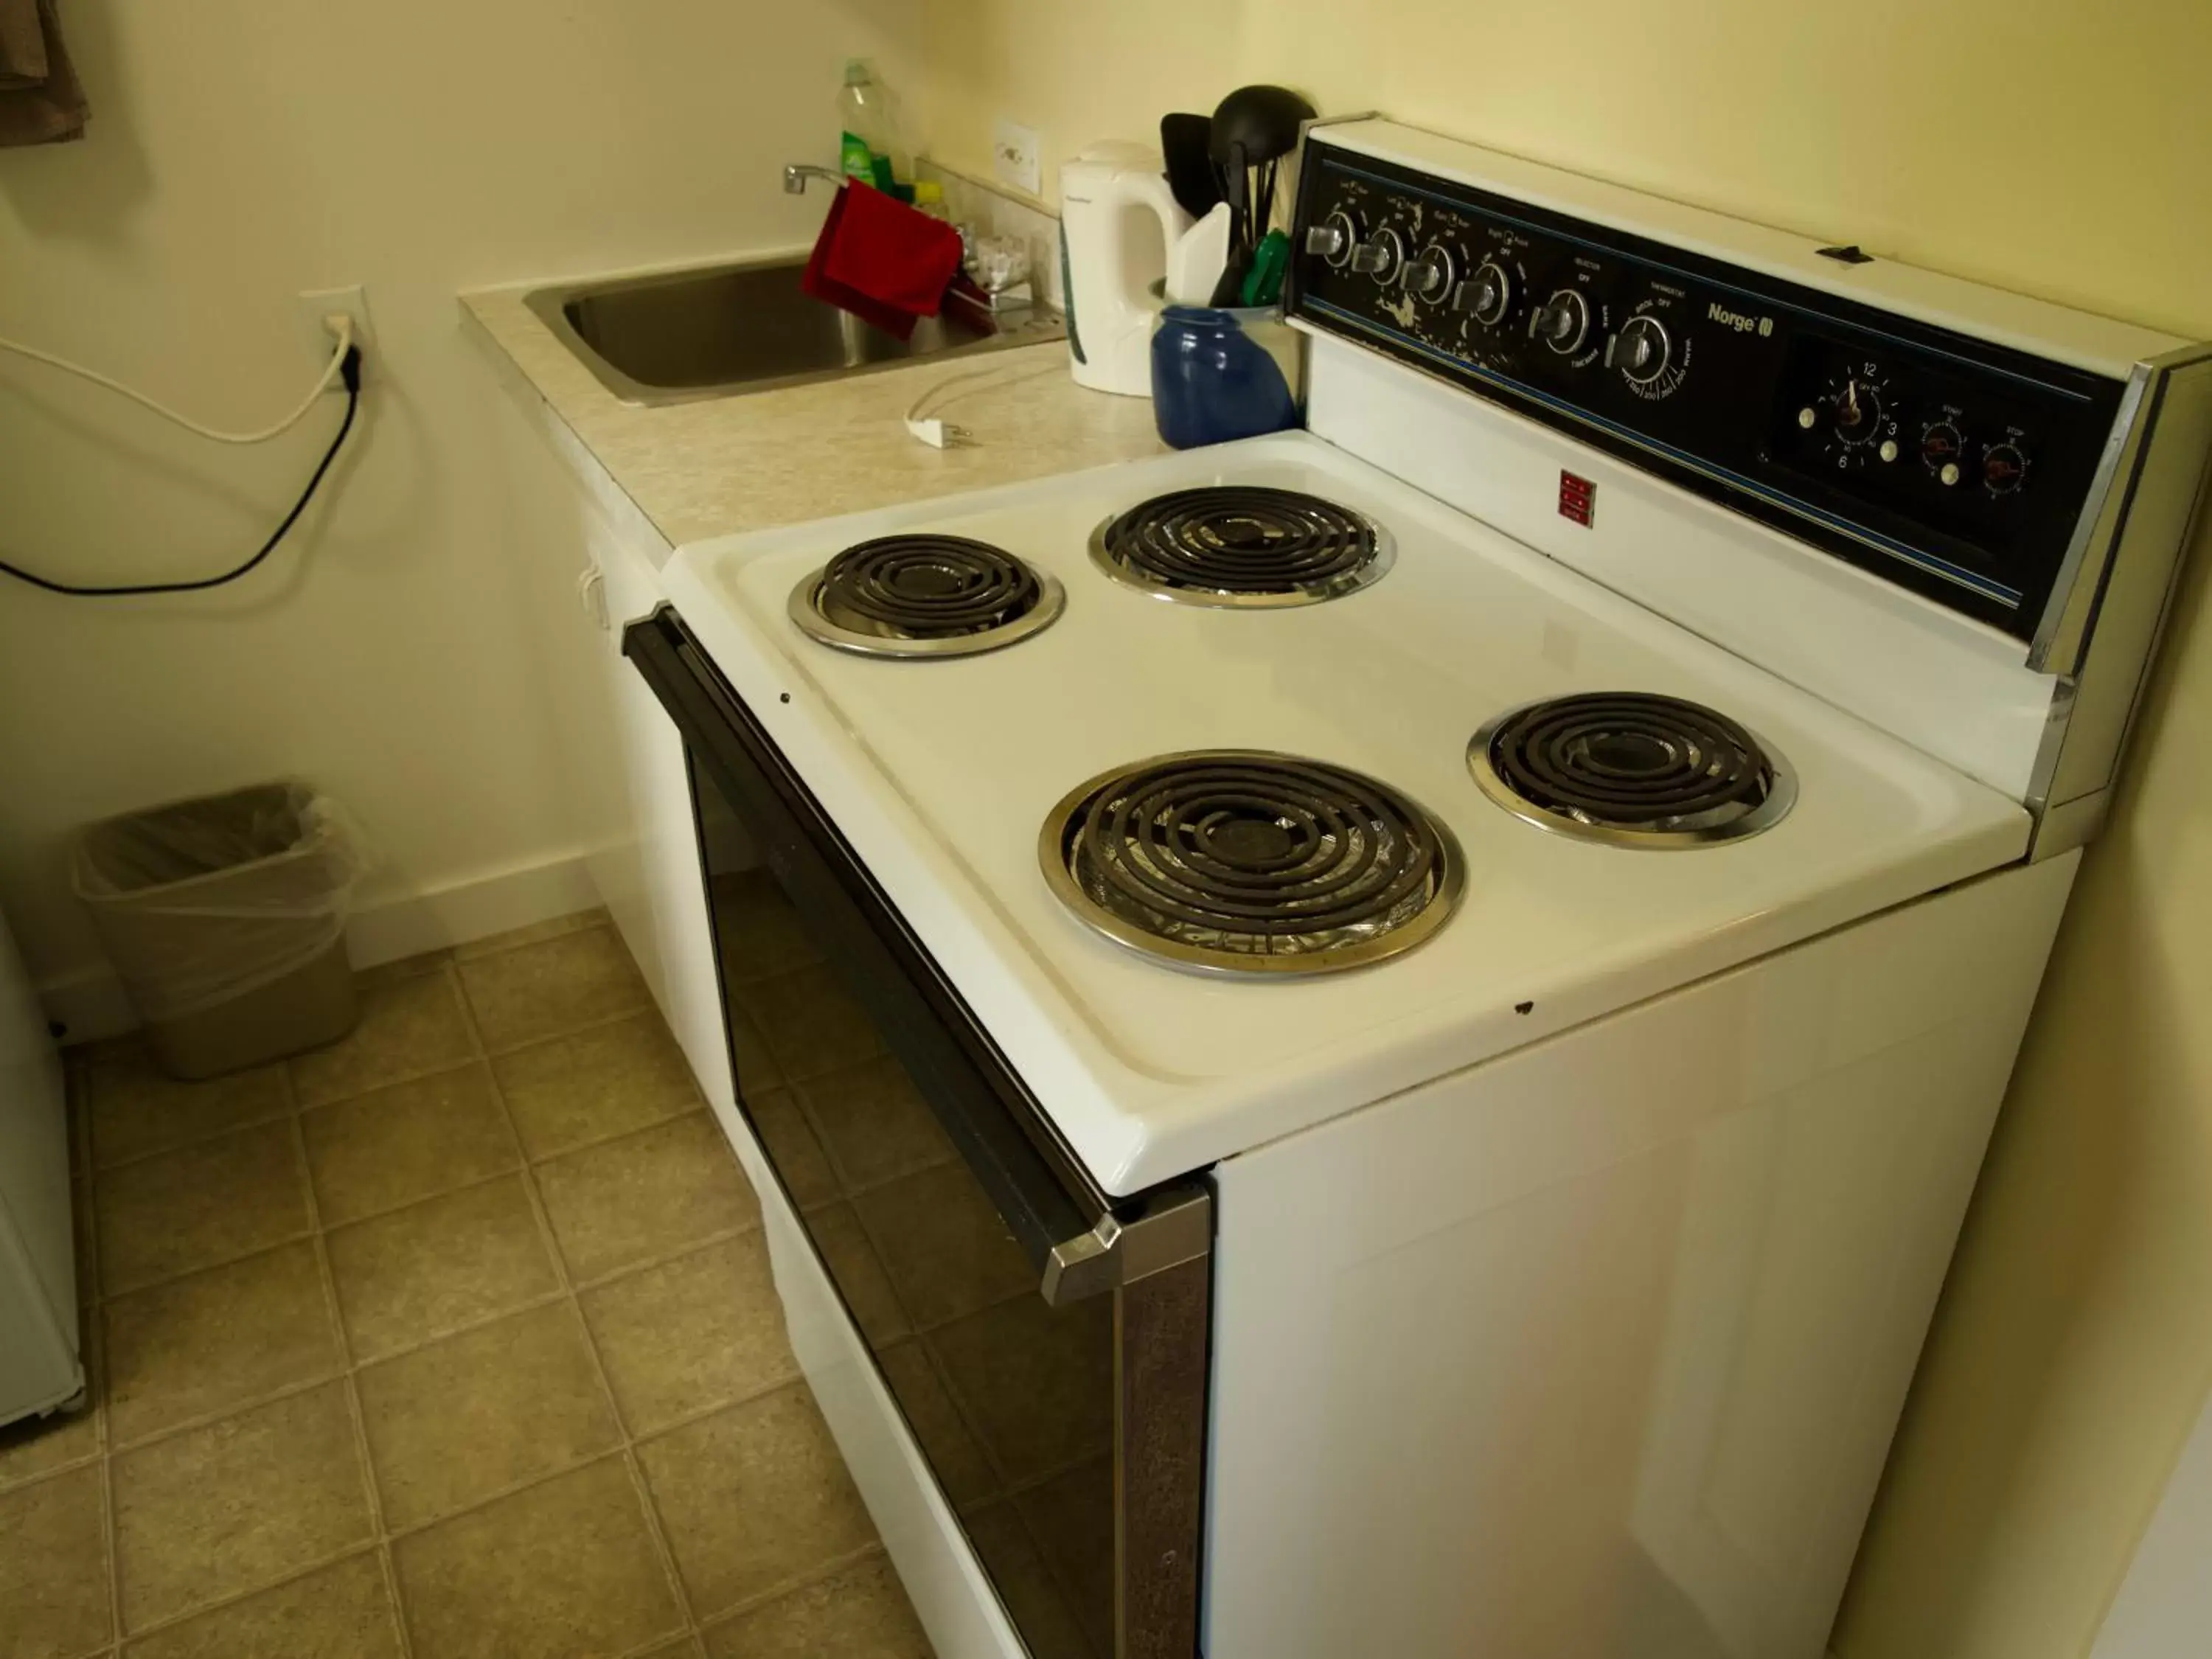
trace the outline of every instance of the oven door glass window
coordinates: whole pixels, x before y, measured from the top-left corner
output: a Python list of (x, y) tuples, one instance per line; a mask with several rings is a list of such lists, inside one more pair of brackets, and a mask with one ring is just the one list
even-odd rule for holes
[(1115, 1650), (1115, 1297), (1104, 1294), (1054, 1309), (1039, 1294), (1040, 1271), (1013, 1236), (896, 1050), (899, 1038), (872, 1018), (840, 963), (838, 942), (808, 921), (739, 814), (696, 757), (691, 771), (740, 1106), (1008, 1612), (1036, 1659), (1112, 1659)]

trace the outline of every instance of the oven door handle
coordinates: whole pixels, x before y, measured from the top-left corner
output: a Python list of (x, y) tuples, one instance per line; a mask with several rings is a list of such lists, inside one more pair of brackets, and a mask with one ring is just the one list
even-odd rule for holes
[(801, 917), (887, 1038), (1012, 1235), (1040, 1271), (1040, 1291), (1055, 1305), (1099, 1294), (1209, 1252), (1212, 1196), (1204, 1183), (1186, 1182), (1115, 1203), (1096, 1187), (823, 811), (668, 605), (624, 629), (623, 649), (674, 721), (696, 764), (707, 768), (789, 890), (802, 897)]
[(1091, 1229), (1052, 1245), (1045, 1261), (1041, 1291), (1047, 1303), (1058, 1307), (1118, 1288), (1209, 1255), (1212, 1245), (1212, 1207), (1211, 1193), (1206, 1187), (1190, 1182), (1155, 1190), (1116, 1212), (1103, 1215)]

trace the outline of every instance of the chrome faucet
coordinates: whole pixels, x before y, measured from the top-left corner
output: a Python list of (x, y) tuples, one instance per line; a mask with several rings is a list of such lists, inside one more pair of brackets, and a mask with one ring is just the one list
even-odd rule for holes
[(838, 172), (817, 166), (805, 164), (787, 164), (782, 170), (784, 192), (796, 195), (805, 193), (809, 179), (819, 179), (836, 186), (842, 186), (845, 176)]

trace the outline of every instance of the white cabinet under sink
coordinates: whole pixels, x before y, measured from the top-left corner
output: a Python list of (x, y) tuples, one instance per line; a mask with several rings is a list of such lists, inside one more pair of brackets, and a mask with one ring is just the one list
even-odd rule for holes
[(539, 650), (547, 726), (564, 773), (570, 832), (600, 896), (708, 1098), (718, 1107), (734, 1101), (683, 744), (659, 707), (620, 654), (623, 623), (650, 613), (663, 599), (657, 563), (667, 549), (557, 421), (501, 410), (526, 607)]

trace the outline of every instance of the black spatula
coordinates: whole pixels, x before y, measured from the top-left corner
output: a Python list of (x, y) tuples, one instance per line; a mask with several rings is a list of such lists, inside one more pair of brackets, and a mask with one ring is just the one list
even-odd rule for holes
[(1202, 114), (1171, 113), (1160, 118), (1161, 145), (1170, 190), (1179, 205), (1194, 219), (1204, 217), (1221, 199), (1219, 175), (1210, 157), (1212, 119)]

